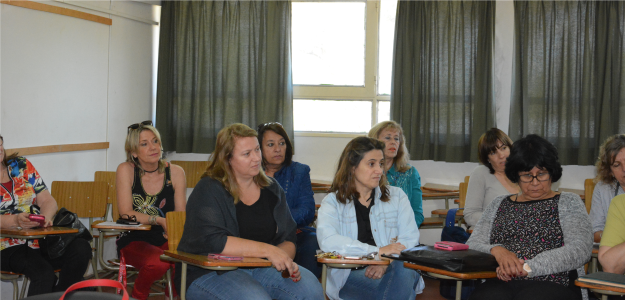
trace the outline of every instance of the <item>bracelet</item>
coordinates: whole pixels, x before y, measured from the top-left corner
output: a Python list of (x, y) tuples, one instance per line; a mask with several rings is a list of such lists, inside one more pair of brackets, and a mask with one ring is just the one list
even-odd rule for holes
[(156, 216), (151, 216), (150, 215), (149, 220), (150, 225), (158, 225), (156, 221)]

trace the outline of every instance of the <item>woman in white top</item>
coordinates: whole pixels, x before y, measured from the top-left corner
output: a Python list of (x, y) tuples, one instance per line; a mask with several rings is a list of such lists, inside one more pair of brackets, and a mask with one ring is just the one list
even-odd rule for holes
[[(348, 143), (340, 158), (337, 171), (328, 195), (324, 198), (318, 213), (317, 236), (320, 247), (325, 252), (336, 251), (342, 254), (351, 254), (360, 255), (376, 252), (383, 254), (399, 254), (402, 250), (418, 245), (419, 234), (414, 215), (407, 196), (402, 189), (388, 185), (384, 171), (384, 155), (385, 143), (376, 139), (365, 137), (357, 137)], [(386, 266), (373, 265), (363, 269), (330, 269), (327, 279), (326, 294), (331, 299), (415, 299), (416, 290), (423, 290), (422, 280), (415, 270), (403, 268), (403, 262), (397, 260)]]
[(519, 193), (519, 188), (517, 184), (511, 182), (505, 175), (505, 164), (510, 152), (513, 142), (505, 133), (496, 128), (492, 128), (481, 136), (478, 142), (478, 156), (479, 160), (483, 165), (478, 166), (470, 175), (464, 211), (464, 219), (470, 227), (475, 226), (482, 215), (483, 211), (492, 201), (496, 197), (501, 195), (514, 194)]

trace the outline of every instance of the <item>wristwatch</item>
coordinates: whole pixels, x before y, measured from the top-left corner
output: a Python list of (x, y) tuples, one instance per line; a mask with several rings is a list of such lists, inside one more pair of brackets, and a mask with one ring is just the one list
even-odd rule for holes
[(525, 262), (523, 266), (523, 270), (525, 270), (528, 274), (528, 276), (531, 275), (532, 270), (531, 270), (530, 266), (526, 263)]

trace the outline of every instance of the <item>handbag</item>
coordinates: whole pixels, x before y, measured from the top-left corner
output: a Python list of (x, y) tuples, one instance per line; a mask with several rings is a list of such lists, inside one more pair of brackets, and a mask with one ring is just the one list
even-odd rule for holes
[(80, 221), (77, 215), (63, 207), (57, 213), (53, 221), (53, 226), (78, 229), (77, 233), (53, 235), (49, 235), (39, 242), (41, 252), (46, 258), (54, 259), (59, 257), (64, 254), (68, 245), (73, 242), (77, 238), (81, 238), (91, 242), (93, 238), (89, 231)]
[(461, 243), (465, 244), (471, 235), (463, 228), (455, 225), (455, 216), (458, 209), (450, 209), (447, 214), (444, 227), (441, 233), (441, 241), (448, 241)]
[(493, 255), (470, 249), (461, 251), (449, 251), (436, 249), (432, 246), (427, 246), (423, 245), (409, 249), (403, 250), (398, 257), (390, 257), (397, 259), (415, 263), (420, 265), (458, 273), (490, 271), (495, 271), (498, 266), (496, 259)]

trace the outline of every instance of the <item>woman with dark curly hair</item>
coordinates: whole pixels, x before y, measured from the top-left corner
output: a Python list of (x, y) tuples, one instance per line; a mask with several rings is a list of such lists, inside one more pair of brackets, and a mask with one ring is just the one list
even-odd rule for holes
[(498, 263), (497, 279), (491, 279), (478, 286), (472, 294), (470, 299), (510, 299), (557, 300), (588, 299), (587, 291), (581, 289), (574, 284), (575, 279), (584, 274), (584, 265), (590, 258), (592, 250), (592, 237), (590, 221), (583, 202), (578, 195), (571, 193), (557, 193), (551, 190), (552, 183), (558, 181), (562, 175), (562, 169), (558, 159), (557, 149), (546, 140), (536, 135), (529, 135), (514, 143), (505, 167), (506, 176), (513, 182), (519, 184), (521, 193), (512, 195), (503, 195), (494, 199), (485, 210), (467, 243), (473, 249), (494, 255)]
[(624, 193), (625, 183), (625, 134), (618, 134), (607, 138), (600, 148), (600, 153), (596, 163), (597, 176), (594, 180), (596, 184), (592, 198), (592, 203), (590, 213), (595, 242), (600, 242), (606, 221), (606, 217), (608, 213), (608, 209), (613, 198)]

